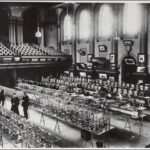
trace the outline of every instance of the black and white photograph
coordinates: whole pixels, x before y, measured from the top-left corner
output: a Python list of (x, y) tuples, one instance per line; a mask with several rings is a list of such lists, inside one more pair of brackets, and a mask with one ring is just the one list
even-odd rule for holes
[(150, 1), (70, 1), (57, 0), (53, 1), (26, 0), (10, 1), (0, 0), (0, 149), (68, 149), (87, 149), (99, 148), (106, 149), (141, 149), (150, 148)]

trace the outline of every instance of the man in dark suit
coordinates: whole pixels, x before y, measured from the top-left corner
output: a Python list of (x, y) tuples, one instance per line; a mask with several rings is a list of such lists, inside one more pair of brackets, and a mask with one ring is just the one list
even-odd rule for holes
[(2, 101), (2, 106), (4, 106), (5, 97), (4, 92), (4, 90), (1, 90), (0, 95), (0, 105)]
[(29, 102), (29, 98), (27, 94), (26, 93), (25, 91), (24, 93), (23, 99), (22, 103), (24, 115), (25, 118), (28, 119), (28, 110)]

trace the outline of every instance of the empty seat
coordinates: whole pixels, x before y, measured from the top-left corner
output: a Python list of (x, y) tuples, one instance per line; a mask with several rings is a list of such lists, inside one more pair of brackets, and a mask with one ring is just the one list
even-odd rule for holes
[(97, 141), (96, 143), (96, 147), (99, 148), (103, 148), (104, 145), (102, 141)]

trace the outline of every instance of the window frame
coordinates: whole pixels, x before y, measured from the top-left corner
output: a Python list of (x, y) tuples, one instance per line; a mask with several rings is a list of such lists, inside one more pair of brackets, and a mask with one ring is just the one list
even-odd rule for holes
[[(65, 14), (65, 16), (63, 17), (63, 28), (62, 29), (63, 29), (63, 43), (66, 43), (67, 44), (67, 43), (70, 43), (72, 39), (72, 32), (71, 32), (71, 38), (70, 39), (65, 40), (65, 30), (64, 30), (65, 29), (65, 19), (68, 16), (70, 17), (71, 28), (72, 27), (72, 20), (71, 20), (71, 16), (69, 14)], [(72, 31), (72, 30), (71, 31)]]
[(90, 34), (89, 32), (89, 37), (85, 38), (81, 38), (80, 35), (80, 21), (81, 15), (84, 11), (88, 13), (86, 14), (88, 14), (90, 19), (89, 22), (89, 28), (91, 25), (91, 21), (90, 23), (91, 19), (91, 14), (88, 8), (84, 8), (82, 9), (81, 9), (78, 16), (78, 21), (79, 19), (78, 24), (78, 42), (81, 43), (88, 43), (90, 39)]
[[(127, 15), (128, 11), (127, 8), (130, 3), (126, 3), (125, 5), (124, 3), (123, 14), (122, 27), (122, 31), (123, 39), (129, 39), (138, 38), (138, 37), (141, 32), (142, 22), (141, 23), (142, 19), (142, 9), (141, 12), (141, 18), (139, 22), (140, 24), (139, 31), (136, 32), (138, 33), (133, 34), (129, 34), (127, 30), (128, 30), (127, 23), (124, 23), (128, 20), (125, 21), (125, 17), (124, 19), (125, 15)], [(138, 7), (138, 4), (140, 7), (140, 4), (136, 3)], [(127, 27), (124, 27), (125, 26)]]
[[(115, 19), (113, 6), (112, 6), (109, 4), (103, 4), (103, 5), (99, 7), (98, 11), (97, 22), (98, 26), (97, 27), (97, 39), (98, 41), (103, 40), (108, 40), (108, 41), (112, 39), (110, 38), (113, 38), (114, 31), (115, 25)], [(101, 26), (102, 23), (101, 22), (103, 14), (103, 12), (106, 6), (107, 7), (108, 7), (112, 13), (113, 18), (112, 21), (112, 33), (108, 36), (104, 36), (101, 34), (100, 36), (100, 29), (102, 32), (102, 24)]]

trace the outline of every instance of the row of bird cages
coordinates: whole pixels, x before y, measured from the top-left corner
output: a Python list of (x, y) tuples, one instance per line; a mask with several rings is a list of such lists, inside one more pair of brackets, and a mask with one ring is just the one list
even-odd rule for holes
[(32, 92), (34, 92), (44, 94), (53, 95), (53, 90), (47, 88), (39, 87), (41, 86), (32, 85), (25, 83), (18, 83), (17, 86), (19, 89), (30, 90)]
[(109, 123), (107, 119), (101, 116), (97, 116), (97, 114), (94, 114), (91, 110), (79, 109), (65, 105), (54, 105), (54, 104), (50, 106), (49, 105), (45, 106), (42, 107), (44, 113), (46, 113), (48, 115), (53, 115), (57, 117), (58, 119), (63, 120), (69, 123), (71, 123), (75, 125), (81, 127), (79, 128), (84, 128), (91, 131), (96, 132), (97, 130), (100, 131), (105, 128), (108, 124)]
[(3, 133), (4, 134), (15, 144), (21, 143), (22, 147), (32, 147), (37, 148), (42, 147), (51, 147), (56, 141), (60, 140), (58, 137), (54, 136), (49, 132), (28, 121), (20, 116), (12, 112), (7, 110), (2, 107), (0, 107), (0, 126)]
[[(20, 83), (22, 84), (18, 84), (17, 87), (19, 87), (19, 88), (27, 90), (27, 89), (31, 91), (32, 92), (34, 92), (39, 93), (43, 95), (47, 95), (57, 97), (61, 97), (59, 98), (65, 97), (65, 95), (63, 91), (61, 90), (56, 90), (58, 91), (48, 88), (44, 88), (39, 86), (27, 84), (25, 83)], [(28, 87), (29, 88), (24, 88), (24, 87)]]

